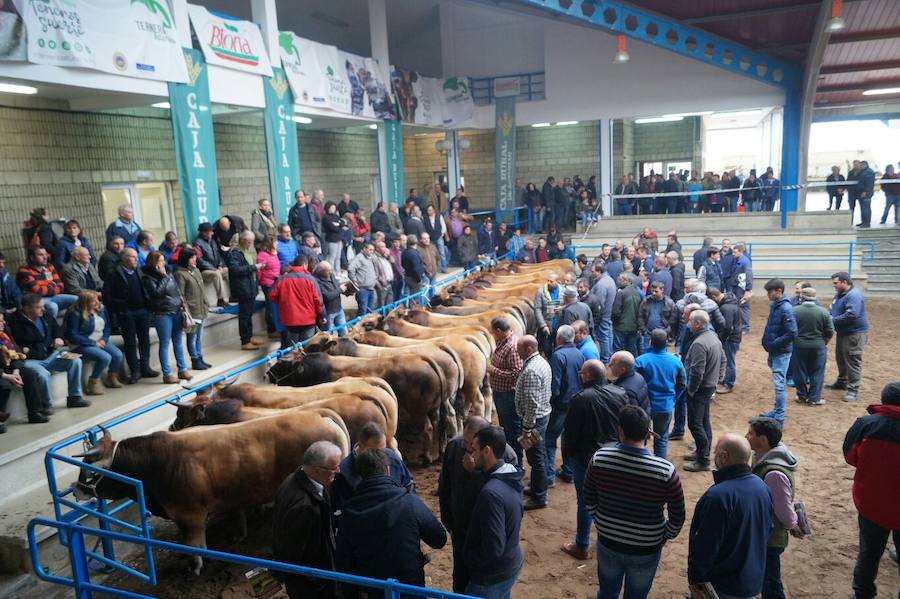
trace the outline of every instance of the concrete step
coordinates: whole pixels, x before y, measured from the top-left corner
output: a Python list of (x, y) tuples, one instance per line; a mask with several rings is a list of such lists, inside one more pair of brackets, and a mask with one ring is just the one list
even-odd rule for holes
[[(709, 234), (713, 236), (758, 231), (775, 231), (780, 230), (781, 215), (777, 213), (755, 213), (743, 214), (731, 213), (729, 214), (702, 214), (650, 215), (605, 217), (592, 227), (603, 233), (620, 236), (629, 234), (634, 235), (644, 226), (649, 226), (665, 238), (665, 232), (671, 229), (677, 230), (680, 234)], [(844, 232), (853, 230), (846, 213), (825, 212), (815, 212), (793, 213), (788, 215), (788, 226), (791, 231), (801, 232), (808, 231), (820, 234), (824, 232)]]

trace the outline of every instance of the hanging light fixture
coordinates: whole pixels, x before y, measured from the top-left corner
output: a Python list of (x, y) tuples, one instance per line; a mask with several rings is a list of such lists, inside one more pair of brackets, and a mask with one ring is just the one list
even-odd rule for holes
[(614, 63), (618, 64), (622, 64), (628, 62), (630, 58), (630, 56), (626, 48), (626, 39), (625, 35), (617, 35), (617, 50), (614, 59)]
[(842, 17), (842, 10), (843, 0), (832, 0), (831, 7), (831, 18), (827, 24), (827, 29), (832, 32), (839, 31), (845, 29), (846, 24)]

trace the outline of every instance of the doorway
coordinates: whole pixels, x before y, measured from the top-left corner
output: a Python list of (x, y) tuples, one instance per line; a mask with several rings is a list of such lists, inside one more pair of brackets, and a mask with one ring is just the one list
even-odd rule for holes
[(156, 244), (162, 243), (166, 231), (176, 231), (176, 223), (174, 206), (168, 182), (143, 182), (103, 185), (102, 190), (103, 207), (105, 222), (111, 222), (117, 219), (119, 206), (128, 204), (133, 207), (136, 221), (143, 229), (152, 232)]

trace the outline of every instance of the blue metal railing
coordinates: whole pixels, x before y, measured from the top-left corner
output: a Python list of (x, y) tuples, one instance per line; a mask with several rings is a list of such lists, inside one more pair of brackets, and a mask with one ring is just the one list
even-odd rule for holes
[[(82, 461), (61, 452), (83, 441), (93, 445), (101, 431), (99, 425), (78, 436), (72, 437), (51, 446), (45, 454), (44, 463), (58, 531), (59, 542), (73, 551), (65, 526), (81, 523), (85, 518), (98, 518), (99, 530), (83, 527), (93, 531), (113, 534), (112, 526), (129, 532), (128, 538), (151, 540), (150, 512), (147, 508), (142, 481)], [(93, 499), (85, 503), (80, 503), (70, 498), (75, 493), (72, 486), (59, 490), (57, 482), (57, 463), (74, 466), (134, 487), (134, 500), (125, 500), (114, 506), (102, 499)], [(275, 360), (305, 345), (308, 341), (302, 341), (292, 346), (281, 349), (221, 375), (216, 376), (190, 389), (184, 389), (164, 399), (103, 424), (104, 429), (112, 429), (179, 400)], [(144, 543), (147, 572), (141, 572), (117, 561), (111, 537), (107, 534), (98, 534), (103, 553), (82, 548), (86, 558), (100, 563), (106, 567), (120, 571), (150, 585), (155, 585), (157, 581), (152, 545)], [(504, 255), (442, 279), (420, 291), (374, 310), (383, 315), (398, 307), (419, 299), (427, 299), (435, 289), (448, 285), (508, 256)], [(140, 524), (134, 524), (115, 515), (136, 503)], [(357, 317), (344, 324), (328, 329), (332, 332), (355, 326), (363, 317)]]
[[(85, 536), (96, 537), (110, 544), (114, 541), (142, 545), (149, 554), (154, 549), (164, 549), (178, 553), (290, 574), (312, 577), (381, 591), (386, 599), (399, 599), (401, 595), (437, 599), (477, 599), (472, 596), (404, 584), (392, 579), (382, 580), (324, 570), (185, 545), (91, 528), (71, 523), (67, 523), (37, 518), (28, 523), (27, 535), (33, 568), (36, 576), (43, 581), (68, 587), (74, 590), (76, 599), (90, 599), (95, 592), (132, 599), (152, 599), (152, 595), (146, 595), (102, 585), (91, 582), (88, 562), (91, 552), (86, 549)], [(72, 570), (72, 578), (55, 575), (42, 565), (35, 533), (35, 526), (43, 526), (57, 529), (61, 535), (69, 539), (69, 553)]]
[(542, 71), (481, 78), (470, 78), (473, 101), (479, 105), (489, 105), (494, 103), (494, 81), (498, 79), (508, 79), (519, 77), (520, 91), (516, 101), (521, 102), (545, 99), (545, 73)]
[[(526, 225), (526, 233), (531, 234), (532, 230), (532, 214), (525, 205), (512, 208), (506, 209), (485, 210), (470, 212), (469, 216), (491, 216), (496, 223), (504, 222), (509, 225), (518, 226)], [(523, 221), (521, 214), (525, 210), (525, 217)], [(511, 214), (512, 219), (507, 219), (506, 216)]]

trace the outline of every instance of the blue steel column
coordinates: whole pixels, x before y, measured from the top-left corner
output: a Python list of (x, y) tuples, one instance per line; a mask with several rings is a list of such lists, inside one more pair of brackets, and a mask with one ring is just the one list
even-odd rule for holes
[[(780, 179), (784, 184), (792, 185), (801, 183), (801, 175), (799, 171), (800, 157), (801, 124), (803, 103), (802, 90), (798, 87), (786, 89), (782, 129), (782, 165)], [(798, 192), (794, 189), (781, 191), (781, 228), (786, 230), (788, 223), (788, 212), (796, 212)]]

